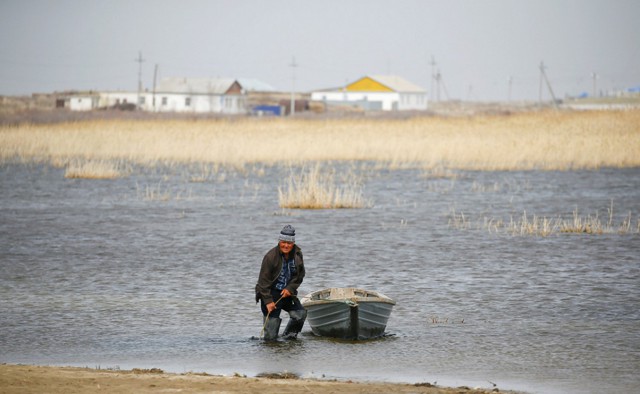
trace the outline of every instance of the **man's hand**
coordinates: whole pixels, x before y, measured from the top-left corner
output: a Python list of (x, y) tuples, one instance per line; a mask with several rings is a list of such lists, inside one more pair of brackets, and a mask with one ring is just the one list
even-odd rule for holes
[(272, 302), (266, 305), (266, 306), (268, 313), (269, 313), (273, 312), (276, 308), (276, 306), (275, 302)]
[(281, 292), (281, 296), (284, 298), (290, 297), (292, 295), (290, 291), (286, 289), (283, 289)]

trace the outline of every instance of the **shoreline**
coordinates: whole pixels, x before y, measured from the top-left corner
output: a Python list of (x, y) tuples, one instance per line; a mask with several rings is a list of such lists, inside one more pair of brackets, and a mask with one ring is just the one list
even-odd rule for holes
[(499, 392), (516, 394), (521, 392), (500, 390), (499, 388), (440, 387), (429, 383), (398, 383), (343, 380), (328, 380), (300, 378), (295, 375), (286, 373), (274, 374), (261, 374), (255, 377), (247, 377), (243, 375), (225, 376), (191, 372), (181, 374), (165, 372), (159, 369), (106, 370), (89, 368), (9, 364), (2, 363), (0, 367), (0, 385), (3, 393), (37, 393), (46, 392), (51, 394), (96, 392), (107, 393), (120, 393), (125, 392), (148, 393), (164, 391), (173, 391), (194, 393), (205, 392), (280, 394), (303, 392), (347, 394), (357, 392), (374, 394), (379, 393), (403, 393), (452, 394), (456, 393), (481, 394)]

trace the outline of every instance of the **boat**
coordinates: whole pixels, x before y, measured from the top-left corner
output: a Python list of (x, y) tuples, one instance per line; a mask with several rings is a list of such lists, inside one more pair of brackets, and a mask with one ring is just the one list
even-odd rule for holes
[(395, 304), (395, 301), (379, 292), (350, 287), (348, 288), (329, 288), (312, 292), (301, 298), (301, 302), (307, 311), (307, 321), (315, 335), (342, 339), (357, 340), (376, 338), (384, 335), (388, 319)]

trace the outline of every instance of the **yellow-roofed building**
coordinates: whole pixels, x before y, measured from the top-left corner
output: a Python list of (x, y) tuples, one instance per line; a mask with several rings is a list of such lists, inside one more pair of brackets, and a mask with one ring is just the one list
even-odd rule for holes
[(398, 76), (392, 75), (372, 75), (363, 77), (340, 88), (313, 92), (311, 96), (311, 101), (322, 102), (327, 106), (345, 106), (358, 107), (365, 110), (380, 111), (426, 110), (428, 105), (427, 94), (426, 90)]

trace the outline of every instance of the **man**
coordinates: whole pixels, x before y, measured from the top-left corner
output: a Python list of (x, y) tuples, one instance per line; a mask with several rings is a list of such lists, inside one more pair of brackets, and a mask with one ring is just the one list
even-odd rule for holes
[(305, 275), (305, 271), (301, 249), (295, 243), (295, 229), (290, 225), (286, 225), (281, 231), (278, 238), (278, 245), (267, 252), (263, 259), (256, 289), (256, 302), (260, 301), (262, 312), (264, 316), (264, 340), (276, 340), (281, 322), (280, 314), (283, 309), (289, 313), (290, 318), (282, 337), (295, 339), (303, 327), (307, 313), (297, 297), (297, 290), (302, 282)]

